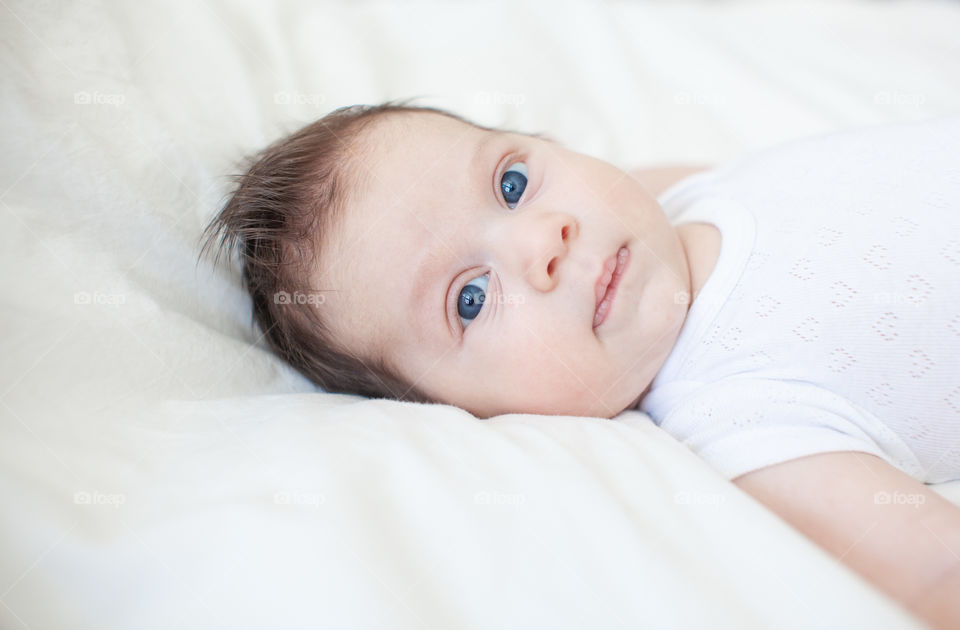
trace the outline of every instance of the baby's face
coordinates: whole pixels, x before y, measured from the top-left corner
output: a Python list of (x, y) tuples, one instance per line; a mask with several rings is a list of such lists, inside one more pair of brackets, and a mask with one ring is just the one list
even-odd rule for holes
[[(323, 305), (333, 330), (361, 359), (382, 355), (423, 392), (484, 418), (505, 412), (610, 417), (637, 403), (672, 349), (687, 313), (690, 277), (683, 245), (657, 202), (638, 183), (613, 165), (540, 139), (511, 133), (483, 131), (437, 113), (393, 115), (377, 122), (371, 149), (358, 168), (359, 186), (343, 222), (327, 239), (314, 285), (330, 290)], [(605, 319), (595, 327), (599, 289), (604, 297), (604, 268), (624, 246), (630, 252)]]

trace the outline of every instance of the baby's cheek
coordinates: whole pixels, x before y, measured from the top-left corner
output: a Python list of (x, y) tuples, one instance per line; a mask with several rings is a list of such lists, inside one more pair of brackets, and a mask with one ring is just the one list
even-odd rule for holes
[(529, 386), (525, 393), (528, 400), (541, 406), (545, 413), (551, 413), (569, 415), (577, 415), (601, 401), (606, 388), (603, 382), (599, 381), (574, 360), (564, 361), (552, 354), (537, 363), (524, 365), (522, 371)]

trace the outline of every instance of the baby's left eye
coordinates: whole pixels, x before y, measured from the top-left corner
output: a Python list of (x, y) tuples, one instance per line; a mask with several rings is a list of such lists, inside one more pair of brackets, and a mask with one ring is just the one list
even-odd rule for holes
[(527, 184), (528, 169), (524, 162), (514, 162), (503, 174), (501, 178), (500, 188), (509, 208), (514, 209), (522, 196)]
[[(470, 322), (478, 316), (483, 306), (486, 295), (485, 291), (489, 280), (489, 272), (481, 276), (472, 280), (463, 287), (458, 298), (458, 304), (457, 309), (464, 329), (468, 326)], [(471, 283), (475, 283), (473, 282), (479, 283), (480, 287)]]

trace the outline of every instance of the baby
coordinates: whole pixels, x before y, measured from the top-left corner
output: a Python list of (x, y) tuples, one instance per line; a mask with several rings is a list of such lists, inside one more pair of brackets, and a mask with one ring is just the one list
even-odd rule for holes
[(510, 413), (611, 417), (636, 408), (813, 540), (936, 627), (960, 627), (960, 510), (922, 484), (960, 478), (960, 118), (858, 129), (786, 143), (713, 169), (657, 169), (629, 173), (542, 136), (487, 128), (443, 110), (392, 103), (339, 109), (257, 154), (227, 204), (206, 230), (204, 250), (220, 235), (220, 251), (239, 250), (255, 318), (275, 352), (326, 391), (458, 406), (481, 418)]

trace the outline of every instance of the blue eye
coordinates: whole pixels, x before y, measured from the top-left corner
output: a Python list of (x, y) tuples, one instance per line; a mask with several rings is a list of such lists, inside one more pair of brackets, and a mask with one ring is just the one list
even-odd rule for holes
[[(462, 289), (458, 298), (457, 310), (464, 328), (475, 318), (479, 315), (485, 300), (485, 290), (487, 286), (489, 277), (489, 273), (469, 281)], [(477, 283), (482, 286), (478, 286), (472, 283)]]
[(526, 187), (528, 170), (526, 164), (522, 162), (514, 162), (502, 176), (500, 186), (503, 196), (509, 208), (514, 209), (521, 198)]

